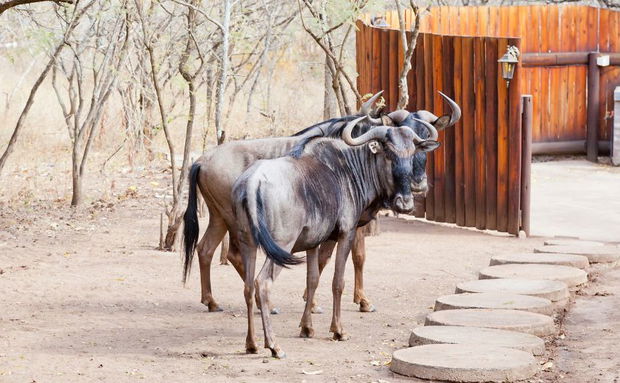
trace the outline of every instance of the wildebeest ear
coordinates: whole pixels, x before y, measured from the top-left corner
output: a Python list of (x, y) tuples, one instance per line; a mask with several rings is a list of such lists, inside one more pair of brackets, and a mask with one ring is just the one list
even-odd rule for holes
[(433, 150), (437, 149), (440, 145), (441, 144), (437, 141), (431, 140), (426, 140), (416, 144), (416, 151), (425, 152), (433, 151)]
[(374, 140), (368, 143), (368, 145), (370, 149), (373, 154), (376, 154), (382, 151), (382, 147), (380, 143), (378, 141)]
[(444, 115), (440, 117), (433, 123), (433, 125), (438, 131), (444, 130), (449, 124), (451, 119), (450, 115)]

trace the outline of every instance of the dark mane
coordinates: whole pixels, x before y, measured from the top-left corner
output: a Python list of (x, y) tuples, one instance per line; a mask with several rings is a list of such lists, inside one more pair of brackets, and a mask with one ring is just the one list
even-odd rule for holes
[[(317, 138), (339, 138), (347, 122), (348, 122), (360, 116), (346, 116), (344, 117), (331, 119), (314, 125), (294, 134), (293, 137), (306, 136), (302, 139), (293, 147), (289, 153), (289, 155), (295, 158), (299, 158), (303, 152), (307, 144), (311, 141)], [(361, 126), (358, 125), (353, 129), (352, 136), (356, 137), (366, 132), (370, 129), (369, 125), (365, 124)], [(315, 132), (311, 132), (314, 128)]]
[[(347, 122), (353, 120), (358, 116), (344, 116), (346, 117), (334, 118), (330, 119), (316, 124), (306, 128), (292, 135), (291, 137), (298, 137), (303, 135), (308, 134), (313, 137), (326, 137), (331, 136), (334, 125), (340, 122)], [(312, 130), (316, 130), (316, 132), (311, 132)]]

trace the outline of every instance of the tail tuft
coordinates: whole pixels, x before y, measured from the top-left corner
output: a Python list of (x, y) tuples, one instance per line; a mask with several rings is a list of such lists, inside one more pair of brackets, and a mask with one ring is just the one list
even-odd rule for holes
[(195, 162), (190, 169), (189, 178), (189, 186), (188, 205), (184, 214), (184, 260), (183, 283), (185, 283), (191, 270), (191, 265), (199, 234), (199, 225), (197, 211), (197, 180), (201, 166)]

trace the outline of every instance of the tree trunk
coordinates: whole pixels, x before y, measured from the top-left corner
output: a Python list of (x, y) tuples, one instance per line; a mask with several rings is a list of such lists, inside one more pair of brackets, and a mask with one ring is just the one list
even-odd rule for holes
[(79, 168), (78, 161), (76, 157), (77, 153), (74, 153), (72, 157), (72, 193), (71, 206), (74, 207), (78, 206), (81, 202), (82, 198), (82, 177), (80, 173)]
[(229, 30), (231, 7), (231, 0), (225, 0), (224, 5), (224, 10), (222, 26), (223, 27), (222, 34), (221, 68), (219, 81), (218, 81), (216, 105), (215, 116), (215, 120), (217, 140), (218, 145), (222, 144), (225, 140), (225, 132), (223, 128), (222, 114), (223, 110), (225, 96), (229, 62), (228, 58), (229, 52)]
[(46, 77), (60, 53), (65, 45), (63, 40), (57, 47), (44, 69), (35, 82), (31, 90), (25, 106), (24, 107), (15, 126), (14, 130), (11, 136), (6, 149), (0, 158), (0, 175), (4, 167), (8, 158), (13, 151), (15, 144), (23, 126), (30, 109), (34, 101), (34, 98), (40, 86)]
[(336, 97), (332, 86), (333, 78), (329, 69), (329, 58), (325, 54), (324, 79), (324, 102), (323, 119), (327, 120), (336, 116), (337, 116), (337, 106)]

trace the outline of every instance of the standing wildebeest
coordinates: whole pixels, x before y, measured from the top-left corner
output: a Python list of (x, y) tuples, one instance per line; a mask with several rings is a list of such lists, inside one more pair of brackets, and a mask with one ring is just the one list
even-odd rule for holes
[[(238, 176), (257, 160), (281, 157), (287, 154), (295, 147), (303, 147), (303, 143), (314, 137), (321, 136), (339, 137), (345, 124), (354, 117), (346, 117), (339, 119), (332, 119), (303, 130), (292, 137), (285, 137), (231, 142), (221, 145), (202, 156), (195, 162), (190, 173), (190, 182), (188, 206), (185, 216), (184, 236), (185, 240), (185, 257), (184, 276), (187, 277), (192, 261), (194, 248), (198, 249), (201, 283), (201, 302), (207, 306), (210, 312), (221, 310), (212, 296), (210, 277), (210, 267), (213, 254), (229, 227), (233, 227), (231, 192), (232, 186)], [(432, 123), (438, 131), (453, 125), (460, 117), (460, 109), (454, 101), (442, 94), (452, 109), (451, 114), (438, 117), (427, 111), (412, 113), (405, 111), (397, 111), (384, 116), (385, 123), (402, 124), (408, 126), (421, 137), (427, 137), (429, 133), (423, 125), (415, 121), (415, 117)], [(372, 306), (365, 296), (362, 285), (362, 273), (365, 254), (363, 235), (358, 235), (353, 247), (353, 261), (355, 268), (355, 287), (354, 302), (360, 304), (360, 311), (373, 311)], [(418, 152), (413, 161), (414, 174), (411, 186), (414, 192), (423, 193), (427, 189), (425, 169), (426, 155)], [(197, 205), (197, 187), (199, 188), (209, 210), (209, 226), (197, 246), (199, 231), (196, 209)], [(243, 280), (244, 277), (243, 265), (236, 245), (231, 240), (228, 258)], [(335, 241), (329, 241), (321, 247), (320, 270), (324, 267), (335, 246)], [(369, 113), (372, 104), (381, 93), (381, 91), (362, 105), (359, 114), (365, 115)], [(354, 130), (354, 134), (362, 134), (381, 121), (374, 119), (371, 124), (360, 124)]]
[[(248, 317), (247, 352), (256, 352), (253, 319), (254, 278), (257, 248), (261, 247), (268, 257), (255, 282), (261, 306), (266, 307), (269, 301), (269, 290), (276, 267), (300, 263), (301, 259), (294, 257), (291, 252), (308, 251), (307, 300), (301, 325), (303, 336), (312, 336), (311, 303), (318, 281), (318, 246), (329, 239), (338, 241), (333, 286), (333, 314), (330, 330), (338, 341), (344, 338), (340, 317), (340, 303), (344, 282), (344, 268), (357, 227), (373, 218), (380, 209), (389, 208), (400, 213), (407, 213), (414, 209), (414, 198), (411, 190), (412, 160), (416, 153), (434, 150), (439, 146), (436, 129), (426, 121), (419, 120), (431, 133), (430, 139), (422, 139), (410, 128), (381, 126), (373, 129), (354, 139), (351, 135), (353, 128), (365, 116), (349, 122), (342, 133), (342, 140), (320, 138), (310, 142), (298, 158), (292, 155), (275, 159), (258, 161), (242, 174), (233, 186), (234, 211), (238, 229), (230, 233), (236, 240), (244, 263), (245, 275), (245, 295)], [(283, 358), (284, 354), (275, 341), (270, 321), (269, 310), (263, 309), (261, 313), (265, 338), (265, 347), (270, 349), (274, 357)]]

